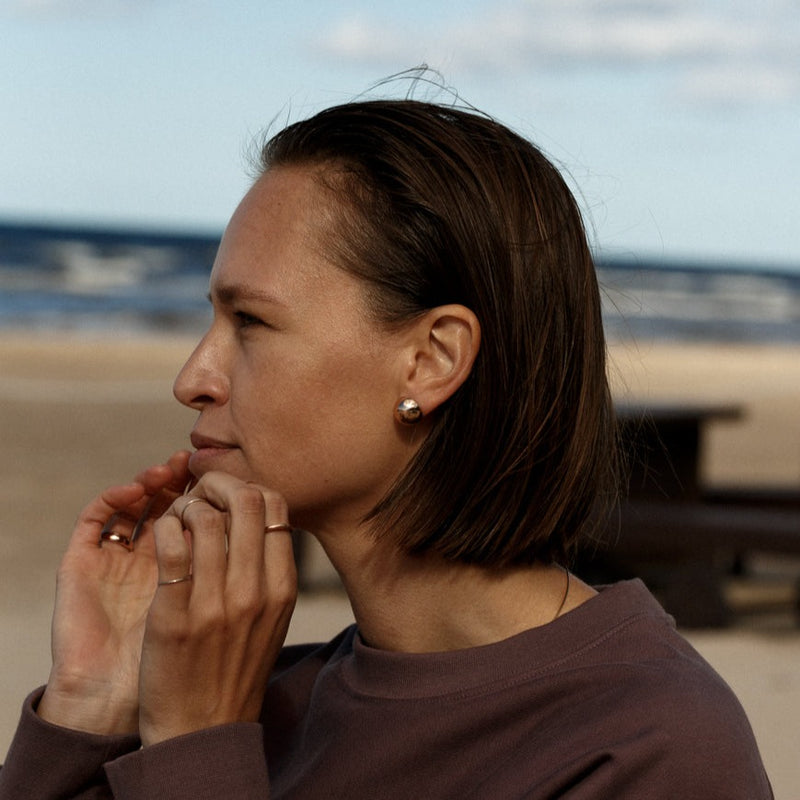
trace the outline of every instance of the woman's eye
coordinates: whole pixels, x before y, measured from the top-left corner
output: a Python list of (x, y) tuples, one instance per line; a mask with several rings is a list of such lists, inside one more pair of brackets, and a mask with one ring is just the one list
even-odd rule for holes
[(244, 311), (236, 311), (234, 315), (238, 322), (239, 327), (242, 328), (265, 324), (262, 320)]

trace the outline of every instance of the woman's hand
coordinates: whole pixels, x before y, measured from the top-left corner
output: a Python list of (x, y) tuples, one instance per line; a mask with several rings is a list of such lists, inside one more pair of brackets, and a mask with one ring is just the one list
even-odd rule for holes
[[(85, 507), (80, 515), (58, 571), (56, 599), (52, 631), (53, 664), (46, 689), (38, 707), (38, 715), (52, 723), (78, 730), (103, 734), (135, 733), (138, 728), (138, 696), (139, 664), (146, 616), (156, 588), (157, 570), (151, 521), (165, 510), (189, 480), (187, 452), (175, 453), (166, 464), (152, 467), (139, 474), (131, 484), (109, 488)], [(113, 530), (129, 539), (140, 518), (142, 523), (132, 551), (114, 541), (101, 541), (102, 530), (113, 519)]]
[(286, 503), (279, 494), (218, 472), (207, 473), (189, 494), (178, 498), (155, 526), (159, 586), (149, 611), (145, 632), (140, 675), (140, 735), (144, 745), (216, 725), (258, 719), (270, 671), (283, 644), (296, 599), (297, 581)]

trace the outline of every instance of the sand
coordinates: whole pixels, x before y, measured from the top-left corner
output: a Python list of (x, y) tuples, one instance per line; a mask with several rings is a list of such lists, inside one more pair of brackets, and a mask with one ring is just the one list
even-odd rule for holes
[[(0, 437), (4, 457), (0, 465), (0, 669), (3, 675), (0, 710), (0, 758), (5, 754), (17, 720), (19, 704), (30, 689), (46, 680), (49, 662), (49, 625), (55, 569), (77, 511), (98, 488), (127, 479), (143, 466), (162, 459), (171, 451), (186, 445), (194, 414), (180, 407), (171, 397), (171, 380), (194, 344), (182, 337), (106, 335), (99, 337), (4, 332), (0, 337)], [(645, 400), (737, 405), (743, 413), (740, 419), (712, 423), (706, 437), (702, 463), (704, 480), (710, 484), (800, 486), (800, 347), (616, 343), (611, 347), (614, 396), (633, 402)], [(730, 630), (689, 633), (689, 638), (731, 684), (749, 713), (778, 800), (800, 799), (800, 628), (788, 613), (777, 616), (749, 617)], [(334, 587), (302, 596), (290, 633), (290, 641), (328, 638), (352, 619), (349, 608), (318, 551), (311, 565), (318, 584)], [(781, 561), (784, 577), (798, 581), (800, 562)]]

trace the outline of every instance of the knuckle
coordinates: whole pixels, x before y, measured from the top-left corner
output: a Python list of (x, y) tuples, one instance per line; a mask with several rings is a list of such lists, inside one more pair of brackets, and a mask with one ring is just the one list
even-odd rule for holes
[(232, 616), (237, 619), (250, 620), (256, 619), (263, 613), (265, 605), (263, 594), (254, 587), (250, 589), (240, 586), (236, 590), (229, 593), (226, 599), (226, 604)]
[(147, 637), (156, 644), (184, 644), (189, 638), (189, 633), (184, 617), (165, 611), (163, 607), (154, 603), (149, 610), (147, 618)]
[(169, 576), (183, 569), (187, 561), (185, 554), (176, 548), (166, 547), (159, 550), (159, 561), (165, 572)]
[(236, 508), (244, 514), (253, 515), (264, 515), (265, 507), (265, 501), (261, 490), (254, 486), (245, 484), (238, 487), (235, 491), (235, 500)]
[(288, 506), (283, 496), (275, 491), (270, 490), (266, 492), (264, 497), (267, 513), (272, 517), (283, 520), (288, 519)]
[(179, 541), (172, 537), (157, 536), (156, 541), (156, 547), (158, 560), (161, 566), (166, 570), (183, 567), (186, 563), (188, 559), (185, 544), (182, 539)]
[(217, 470), (210, 470), (202, 475), (195, 485), (195, 488), (206, 487), (211, 484), (217, 483), (224, 478), (224, 473)]
[(197, 503), (190, 508), (185, 516), (188, 522), (190, 522), (193, 528), (200, 528), (206, 530), (214, 530), (224, 528), (222, 514), (207, 503)]
[(294, 606), (298, 593), (296, 572), (292, 571), (287, 571), (287, 573), (279, 579), (272, 581), (269, 589), (270, 603), (276, 606), (283, 607)]
[(179, 496), (172, 501), (167, 507), (161, 516), (172, 516), (176, 518), (180, 517), (181, 502), (185, 500), (185, 496)]
[(194, 614), (192, 620), (192, 633), (194, 637), (204, 639), (217, 634), (226, 630), (228, 626), (227, 616), (224, 608), (221, 604), (213, 603), (206, 603), (203, 607)]

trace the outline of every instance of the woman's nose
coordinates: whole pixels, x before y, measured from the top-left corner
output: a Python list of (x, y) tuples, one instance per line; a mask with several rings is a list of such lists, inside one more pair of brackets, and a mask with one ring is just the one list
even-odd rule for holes
[(178, 374), (173, 385), (173, 392), (178, 401), (184, 405), (200, 411), (209, 404), (221, 404), (226, 403), (229, 395), (229, 384), (222, 367), (221, 354), (211, 338), (210, 331), (197, 346)]

